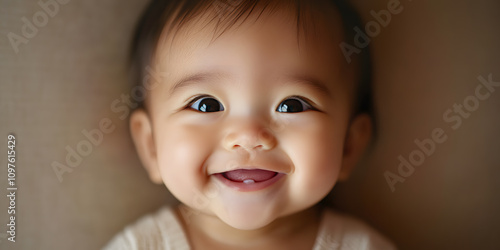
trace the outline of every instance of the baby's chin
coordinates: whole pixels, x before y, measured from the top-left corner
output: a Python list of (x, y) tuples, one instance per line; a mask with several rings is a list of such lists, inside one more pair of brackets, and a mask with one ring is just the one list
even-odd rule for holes
[(217, 217), (230, 227), (241, 230), (256, 230), (261, 229), (267, 226), (277, 219), (278, 217), (277, 215), (263, 212), (259, 211), (249, 211), (247, 210), (245, 214), (238, 212), (233, 213), (231, 212), (225, 212), (220, 215), (216, 214)]
[(261, 229), (271, 224), (279, 218), (284, 216), (286, 211), (285, 211), (279, 206), (275, 206), (270, 204), (270, 206), (263, 206), (255, 204), (248, 204), (244, 202), (239, 201), (231, 204), (225, 204), (224, 208), (218, 209), (213, 210), (214, 214), (222, 221), (229, 226), (236, 229), (243, 230), (256, 230)]

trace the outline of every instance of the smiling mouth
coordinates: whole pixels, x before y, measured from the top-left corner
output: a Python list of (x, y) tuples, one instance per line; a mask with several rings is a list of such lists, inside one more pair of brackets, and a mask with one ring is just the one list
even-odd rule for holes
[(236, 169), (238, 170), (233, 170), (214, 174), (214, 177), (229, 187), (239, 191), (245, 192), (256, 191), (268, 188), (274, 184), (286, 175), (283, 173), (260, 169)]
[(258, 169), (237, 169), (239, 170), (234, 170), (221, 173), (223, 177), (230, 181), (237, 182), (242, 182), (246, 184), (248, 184), (262, 182), (266, 181), (276, 176), (279, 173), (275, 172), (266, 170)]

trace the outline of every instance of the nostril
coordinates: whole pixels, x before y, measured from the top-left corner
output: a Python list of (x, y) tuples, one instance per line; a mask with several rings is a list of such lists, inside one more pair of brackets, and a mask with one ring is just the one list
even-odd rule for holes
[(259, 147), (265, 149), (270, 149), (274, 147), (276, 143), (276, 138), (268, 131), (264, 130), (259, 133)]
[(233, 145), (232, 148), (235, 149), (244, 149), (248, 150), (253, 149), (261, 148), (264, 146), (260, 145), (253, 146), (249, 144), (240, 144), (242, 145), (236, 144), (238, 145)]

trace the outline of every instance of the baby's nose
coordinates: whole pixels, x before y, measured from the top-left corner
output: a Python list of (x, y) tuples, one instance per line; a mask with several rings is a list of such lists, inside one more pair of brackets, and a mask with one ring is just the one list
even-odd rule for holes
[(275, 137), (269, 129), (258, 124), (253, 123), (241, 124), (233, 126), (232, 127), (223, 140), (224, 148), (229, 151), (243, 149), (247, 151), (262, 150), (269, 150), (275, 147), (277, 141)]

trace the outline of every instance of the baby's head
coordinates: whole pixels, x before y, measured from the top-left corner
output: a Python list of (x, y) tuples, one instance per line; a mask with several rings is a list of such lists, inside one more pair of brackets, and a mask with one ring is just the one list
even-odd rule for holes
[[(339, 46), (340, 42), (352, 40), (353, 12), (343, 1), (262, 1), (257, 0), (201, 1), (162, 1), (153, 1), (140, 23), (133, 50), (134, 67), (138, 72), (138, 79), (143, 79), (151, 67), (162, 77), (160, 82), (146, 82), (149, 91), (142, 106), (133, 112), (130, 121), (132, 135), (141, 160), (153, 182), (164, 183), (173, 195), (182, 203), (201, 214), (216, 216), (235, 229), (258, 229), (280, 218), (300, 212), (316, 204), (329, 193), (337, 181), (346, 179), (369, 142), (371, 131), (370, 116), (365, 112), (369, 103), (366, 58), (354, 58), (351, 64), (346, 61)], [(359, 55), (368, 55), (367, 50)]]

